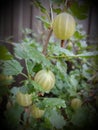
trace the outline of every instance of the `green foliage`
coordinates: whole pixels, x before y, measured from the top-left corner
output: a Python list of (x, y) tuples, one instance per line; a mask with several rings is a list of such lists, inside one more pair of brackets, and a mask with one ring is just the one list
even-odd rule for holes
[(86, 1), (84, 2), (83, 0), (82, 4), (80, 3), (78, 2), (80, 1), (76, 1), (74, 2), (73, 2), (70, 8), (70, 10), (71, 10), (73, 15), (79, 19), (82, 20), (86, 18), (87, 18), (88, 14), (88, 10), (90, 6), (90, 4)]
[(64, 117), (59, 114), (56, 110), (57, 109), (50, 109), (52, 110), (48, 110), (45, 116), (47, 119), (48, 117), (48, 119), (52, 125), (54, 127), (58, 129), (59, 129), (63, 128), (66, 123), (66, 120), (65, 122)]
[[(1, 123), (6, 124), (5, 128), (13, 129), (18, 130), (33, 130), (31, 129), (40, 130), (82, 130), (86, 128), (86, 130), (93, 128), (97, 123), (98, 115), (97, 111), (98, 107), (96, 101), (97, 103), (98, 81), (98, 65), (97, 67), (98, 59), (98, 47), (95, 47), (95, 45), (88, 45), (86, 41), (87, 36), (83, 29), (81, 25), (77, 23), (76, 31), (72, 37), (65, 42), (65, 46), (61, 47), (59, 40), (54, 38), (53, 35), (49, 41), (47, 48), (47, 55), (42, 54), (44, 45), (37, 41), (36, 37), (32, 38), (27, 34), (19, 43), (13, 43), (13, 56), (8, 49), (4, 46), (0, 46), (0, 69), (1, 73), (7, 76), (13, 76), (14, 80), (10, 84), (5, 86), (6, 81), (1, 82), (3, 78), (0, 78), (0, 109), (3, 114), (4, 118), (1, 118)], [(55, 84), (53, 89), (47, 93), (44, 92), (41, 86), (34, 81), (34, 77), (37, 72), (42, 69), (49, 69), (54, 73), (55, 77)], [(25, 107), (21, 107), (16, 101), (16, 94), (20, 91), (26, 94), (32, 94), (32, 105), (36, 104), (35, 105), (41, 109), (43, 109), (45, 112), (42, 118), (36, 119), (32, 116), (31, 110), (31, 106)], [(71, 13), (77, 17), (75, 18), (83, 19), (87, 17), (86, 12), (87, 14), (88, 6), (86, 5), (79, 5), (78, 1), (74, 1), (70, 7), (66, 7), (67, 11)], [(45, 27), (45, 29), (49, 29), (51, 23), (51, 19), (49, 13), (46, 8), (42, 5), (41, 1), (37, 0), (38, 1), (33, 1), (34, 5), (39, 8), (43, 16), (37, 16), (37, 19), (41, 21)], [(58, 13), (62, 12), (62, 8), (60, 8), (60, 4), (65, 7), (66, 0), (50, 0), (50, 4), (56, 4), (57, 8), (51, 6), (53, 13), (59, 14)], [(71, 100), (74, 98), (80, 98), (83, 102), (81, 107), (78, 110), (74, 111), (71, 106)], [(32, 33), (28, 29), (26, 33)], [(6, 97), (8, 101), (3, 100), (4, 97)], [(5, 107), (1, 105), (5, 103)], [(9, 101), (10, 104), (8, 108)]]
[[(9, 93), (9, 89), (8, 88), (3, 86), (4, 85), (0, 85), (0, 97), (1, 97), (6, 94)], [(1, 84), (1, 83), (0, 82), (0, 84)]]
[(17, 60), (7, 60), (6, 62), (5, 60), (3, 67), (4, 67), (3, 72), (3, 74), (8, 75), (17, 75), (22, 72), (22, 70), (23, 68)]
[(33, 1), (34, 5), (38, 8), (40, 8), (41, 12), (46, 13), (47, 9), (46, 11), (46, 8), (42, 5), (40, 0), (35, 0), (37, 1)]
[(85, 106), (77, 110), (73, 115), (71, 120), (73, 124), (77, 126), (85, 128), (84, 127), (86, 128), (87, 126), (88, 128), (90, 123), (92, 127), (93, 126), (95, 122), (93, 121), (96, 121), (97, 118), (96, 111), (93, 107), (88, 105), (89, 106)]
[(52, 109), (56, 107), (57, 108), (62, 108), (60, 107), (66, 108), (65, 101), (63, 99), (57, 98), (44, 98), (44, 100), (42, 102), (43, 106), (44, 104), (46, 108), (52, 108)]
[(47, 28), (49, 28), (51, 26), (49, 21), (44, 17), (42, 16), (43, 17), (36, 16), (36, 18), (42, 22), (43, 24), (44, 22), (44, 26)]
[(42, 62), (44, 66), (45, 65), (46, 66), (47, 64), (47, 66), (51, 64), (50, 63), (45, 57), (38, 49), (36, 45), (36, 42), (32, 40), (31, 42), (31, 40), (30, 38), (28, 42), (23, 42), (20, 44), (16, 44), (14, 49), (15, 51), (15, 56), (19, 59), (23, 59), (28, 60), (26, 61), (30, 63), (28, 63), (26, 64), (28, 65), (31, 63), (30, 62), (39, 63), (41, 64)]
[(9, 109), (9, 110), (5, 112), (6, 122), (5, 122), (7, 126), (7, 128), (14, 129), (18, 128), (20, 126), (18, 126), (20, 122), (21, 118), (20, 118), (22, 111), (23, 113), (23, 108), (22, 108), (16, 104), (14, 106)]
[(12, 59), (12, 56), (5, 46), (1, 45), (0, 46), (0, 60), (8, 60)]

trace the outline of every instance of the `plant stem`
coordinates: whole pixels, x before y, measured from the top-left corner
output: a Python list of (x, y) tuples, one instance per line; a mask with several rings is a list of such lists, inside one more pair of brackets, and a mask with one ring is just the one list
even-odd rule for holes
[(45, 46), (44, 44), (43, 49), (42, 53), (43, 53), (45, 56), (47, 52), (47, 48), (49, 40), (53, 30), (51, 29), (50, 28), (49, 33), (47, 39), (45, 41)]
[(1, 42), (13, 45), (14, 47), (16, 43), (10, 41), (0, 40), (0, 42)]
[(57, 59), (62, 58), (78, 58), (78, 56), (76, 55), (69, 56), (63, 55), (59, 56), (49, 55), (46, 57), (49, 59), (53, 58)]
[(27, 62), (28, 62), (26, 58), (25, 61), (25, 63), (27, 71), (28, 78), (30, 78), (28, 65)]
[(21, 72), (20, 74), (27, 78), (29, 77), (25, 74)]
[(52, 2), (50, 2), (50, 14), (51, 18), (50, 16), (51, 20), (52, 23), (53, 20), (53, 12), (52, 5), (53, 7)]
[(68, 0), (65, 1), (65, 6), (67, 7)]
[(61, 40), (61, 47), (64, 47), (64, 40)]

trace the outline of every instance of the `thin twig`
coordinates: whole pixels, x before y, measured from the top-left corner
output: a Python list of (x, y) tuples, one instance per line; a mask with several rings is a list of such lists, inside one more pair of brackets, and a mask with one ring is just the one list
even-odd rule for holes
[(29, 69), (27, 63), (27, 59), (25, 59), (25, 62), (27, 73), (28, 76), (26, 77), (30, 78)]
[(50, 1), (50, 10), (51, 22), (53, 21), (53, 11), (52, 7), (53, 5)]
[(65, 5), (67, 8), (67, 4), (68, 0), (65, 1)]
[(42, 53), (43, 53), (45, 56), (47, 52), (47, 48), (50, 37), (52, 35), (52, 31), (54, 30), (50, 29), (49, 32), (48, 36), (45, 42), (45, 46), (44, 44)]
[(8, 44), (15, 45), (15, 43), (13, 42), (2, 40), (0, 40), (0, 42), (3, 42)]
[(29, 77), (25, 74), (21, 72), (20, 74), (22, 75), (26, 78), (27, 78)]

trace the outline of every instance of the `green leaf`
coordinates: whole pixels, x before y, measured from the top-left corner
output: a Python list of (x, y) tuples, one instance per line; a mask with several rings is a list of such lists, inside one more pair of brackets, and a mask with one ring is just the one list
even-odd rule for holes
[(15, 95), (19, 92), (25, 93), (23, 94), (28, 93), (29, 89), (28, 86), (21, 86), (19, 87), (12, 87), (10, 90), (10, 92), (14, 95), (12, 96), (17, 96)]
[(76, 91), (77, 89), (78, 83), (79, 81), (74, 77), (76, 76), (72, 75), (70, 77), (70, 82), (74, 88)]
[(81, 54), (76, 55), (76, 57), (81, 57), (86, 58), (97, 57), (98, 59), (98, 51), (95, 51), (91, 52), (85, 52)]
[(41, 102), (48, 108), (48, 107), (52, 108), (55, 107), (62, 108), (60, 107), (66, 108), (65, 100), (58, 98), (43, 98), (45, 99)]
[(62, 60), (58, 60), (56, 64), (56, 65), (60, 72), (64, 74), (64, 76), (67, 71), (67, 64)]
[(43, 6), (40, 0), (35, 0), (37, 1), (33, 1), (34, 4), (38, 9), (39, 7), (42, 13), (46, 13), (47, 9)]
[(79, 4), (79, 2), (78, 1), (74, 1), (71, 6), (70, 8), (74, 16), (75, 16), (79, 19), (82, 20), (86, 18), (87, 18), (88, 14), (87, 15), (88, 12), (89, 4), (85, 2), (86, 3)]
[(44, 89), (37, 83), (33, 80), (32, 79), (31, 83), (34, 87), (34, 89), (38, 92), (44, 92)]
[(55, 4), (61, 5), (59, 4), (64, 4), (65, 0), (49, 0), (52, 2)]
[(86, 106), (79, 108), (72, 116), (71, 122), (75, 125), (79, 127), (87, 127), (88, 126), (90, 128), (89, 126), (93, 125), (95, 122), (94, 122), (96, 118), (97, 120), (96, 116), (97, 117), (95, 109), (91, 106), (88, 105), (88, 107)]
[(56, 111), (56, 109), (53, 109), (51, 110), (46, 113), (46, 117), (48, 118), (50, 122), (53, 126), (54, 127), (58, 129), (60, 129), (64, 127), (66, 123), (66, 122), (61, 114)]
[(79, 40), (81, 41), (77, 42), (77, 46), (82, 50), (87, 48), (87, 44), (85, 40)]
[(84, 126), (85, 125), (87, 120), (88, 120), (89, 113), (82, 109), (79, 109), (75, 112), (77, 113), (74, 113), (71, 120), (74, 125), (80, 126)]
[(15, 94), (19, 91), (20, 87), (19, 88), (17, 87), (12, 87), (10, 90), (10, 91), (13, 95), (17, 95)]
[(61, 8), (56, 8), (54, 9), (53, 7), (53, 13), (54, 11), (57, 15), (58, 14), (62, 12)]
[(74, 34), (74, 37), (80, 40), (86, 37), (85, 36), (85, 35), (78, 31), (77, 30)]
[(32, 71), (35, 65), (35, 63), (31, 60), (27, 59), (26, 61), (26, 65), (28, 73), (31, 75), (32, 75)]
[(43, 65), (49, 66), (50, 64), (49, 60), (47, 60), (45, 56), (36, 48), (33, 46), (33, 43), (23, 43), (19, 44), (16, 44), (14, 49), (15, 51), (15, 56), (20, 59), (28, 59), (29, 60), (30, 59), (34, 61), (32, 62), (39, 63), (43, 63)]
[(70, 73), (69, 77), (70, 83), (75, 91), (76, 90), (77, 90), (78, 85), (79, 87), (79, 82), (81, 79), (80, 74), (81, 76), (81, 72), (77, 69), (70, 71)]
[(5, 60), (3, 67), (4, 67), (3, 70), (3, 74), (8, 75), (17, 75), (21, 73), (23, 69), (23, 68), (18, 61), (14, 60), (7, 60), (6, 62)]
[(16, 57), (20, 59), (27, 59), (28, 56), (27, 55), (28, 51), (24, 45), (22, 44), (15, 44), (14, 50), (15, 54)]
[(49, 21), (45, 18), (41, 16), (42, 17), (36, 16), (37, 19), (44, 23), (45, 27), (48, 28), (50, 27), (50, 25)]
[(83, 64), (82, 67), (82, 74), (85, 78), (90, 79), (92, 76), (90, 72), (91, 72), (91, 68), (89, 67), (85, 64)]
[(38, 63), (36, 63), (33, 69), (34, 72), (36, 73), (42, 69), (42, 64)]
[(21, 117), (21, 113), (22, 113), (24, 109), (16, 104), (13, 106), (5, 112), (6, 122), (5, 123), (9, 129), (15, 129), (19, 127), (19, 125)]
[(65, 54), (63, 55), (66, 56), (66, 58), (75, 56), (73, 52), (59, 46), (55, 46), (53, 49), (54, 54), (59, 55), (61, 55), (63, 57), (61, 54)]
[(0, 60), (8, 60), (12, 59), (12, 56), (5, 46), (1, 45), (0, 46)]
[[(4, 94), (5, 95), (9, 93), (9, 88), (4, 86), (0, 85), (0, 96), (1, 98)], [(1, 85), (1, 81), (0, 83)]]

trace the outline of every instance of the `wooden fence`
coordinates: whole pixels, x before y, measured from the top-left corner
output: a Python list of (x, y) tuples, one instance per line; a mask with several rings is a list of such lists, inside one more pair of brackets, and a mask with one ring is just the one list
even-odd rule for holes
[[(36, 19), (35, 16), (40, 15), (40, 13), (39, 9), (34, 7), (31, 3), (30, 0), (1, 0), (0, 3), (0, 40), (4, 40), (9, 37), (11, 36), (13, 37), (13, 41), (18, 42), (22, 37), (22, 30), (26, 28), (29, 28), (35, 31), (35, 32), (39, 31), (38, 28), (42, 29), (42, 27), (41, 22)], [(87, 19), (78, 22), (83, 24), (83, 27), (84, 29), (90, 37), (89, 40), (89, 42), (94, 43), (98, 40), (98, 20), (97, 7), (96, 3), (94, 3), (89, 11), (89, 14)], [(49, 8), (48, 6), (49, 6), (48, 0), (42, 0), (43, 4)]]

